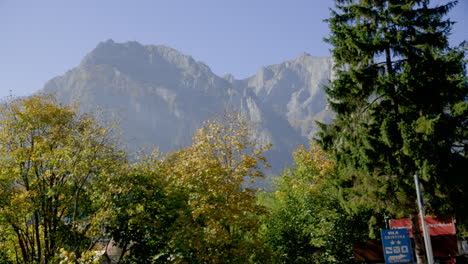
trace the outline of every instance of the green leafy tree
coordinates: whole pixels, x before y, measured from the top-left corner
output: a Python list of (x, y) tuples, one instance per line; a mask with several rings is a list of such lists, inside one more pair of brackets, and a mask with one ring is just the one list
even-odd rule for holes
[(309, 150), (302, 145), (293, 153), (294, 165), (283, 172), (275, 183), (274, 192), (265, 195), (263, 201), (269, 208), (269, 213), (263, 219), (264, 224), (262, 232), (272, 249), (276, 257), (274, 262), (281, 263), (355, 263), (352, 252), (354, 242), (363, 241), (368, 235), (368, 226), (364, 220), (370, 216), (364, 211), (354, 214), (349, 214), (340, 206), (337, 194), (333, 186), (328, 184), (329, 178), (335, 177), (335, 167), (333, 163), (316, 143), (311, 142)]
[(0, 232), (4, 235), (1, 248), (6, 245), (15, 253), (13, 257), (17, 263), (51, 263), (58, 255), (60, 249), (73, 253), (77, 257), (94, 246), (101, 232), (99, 221), (94, 221), (100, 215), (102, 206), (99, 192), (95, 192), (96, 182), (105, 182), (107, 178), (118, 172), (118, 168), (125, 162), (125, 155), (114, 148), (108, 128), (99, 126), (91, 116), (76, 114), (74, 108), (58, 104), (52, 96), (37, 96), (10, 100), (0, 107)]
[[(462, 223), (467, 223), (468, 158), (467, 153), (467, 121), (468, 105), (466, 101), (468, 88), (463, 58), (465, 50), (449, 48), (447, 39), (452, 23), (444, 18), (457, 1), (434, 7), (426, 0), (337, 0), (335, 9), (328, 20), (331, 32), (328, 42), (332, 44), (336, 67), (336, 78), (327, 90), (331, 107), (338, 114), (333, 124), (321, 128), (320, 141), (325, 150), (331, 153), (338, 169), (337, 185), (341, 186), (344, 199), (348, 205), (367, 204), (378, 210), (383, 208), (395, 216), (417, 218), (416, 196), (413, 177), (415, 173), (419, 173), (428, 210), (437, 215), (454, 215)], [(424, 253), (421, 249), (421, 240), (416, 235), (418, 263), (423, 261)]]
[(119, 263), (170, 263), (175, 259), (178, 253), (171, 244), (172, 234), (178, 229), (177, 222), (180, 216), (188, 213), (187, 202), (187, 195), (172, 188), (167, 176), (170, 171), (171, 163), (163, 161), (158, 153), (154, 153), (129, 167), (126, 173), (113, 178), (107, 186), (106, 195), (110, 202), (109, 206), (110, 216), (106, 224), (106, 231), (112, 239), (109, 243), (113, 243), (120, 248), (121, 252), (117, 258)]

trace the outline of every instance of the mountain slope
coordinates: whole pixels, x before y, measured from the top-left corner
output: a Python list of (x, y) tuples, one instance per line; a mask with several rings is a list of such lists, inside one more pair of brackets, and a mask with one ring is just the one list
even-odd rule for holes
[(136, 42), (117, 43), (110, 40), (101, 43), (83, 59), (80, 65), (61, 76), (51, 79), (42, 90), (47, 93), (55, 93), (58, 99), (65, 103), (79, 102), (81, 112), (91, 112), (102, 109), (109, 119), (121, 120), (120, 127), (124, 135), (124, 140), (130, 151), (158, 147), (164, 152), (172, 151), (189, 144), (193, 134), (202, 122), (226, 110), (237, 110), (259, 125), (260, 140), (271, 142), (274, 147), (268, 156), (276, 171), (289, 163), (291, 151), (299, 144), (306, 143), (316, 130), (314, 120), (329, 122), (332, 113), (327, 110), (325, 93), (322, 88), (332, 76), (332, 60), (328, 58), (319, 58), (304, 54), (294, 60), (262, 68), (255, 76), (242, 80), (236, 80), (231, 74), (222, 78), (213, 73), (208, 66), (171, 48), (163, 46), (142, 45)]

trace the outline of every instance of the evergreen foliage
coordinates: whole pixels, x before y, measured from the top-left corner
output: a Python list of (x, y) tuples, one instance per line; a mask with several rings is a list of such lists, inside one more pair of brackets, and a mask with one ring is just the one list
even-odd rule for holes
[(468, 222), (468, 176), (467, 100), (468, 90), (467, 80), (463, 58), (466, 48), (449, 48), (447, 38), (453, 23), (443, 17), (455, 6), (456, 1), (438, 6), (431, 5), (428, 0), (337, 0), (329, 22), (332, 35), (326, 40), (333, 45), (333, 55), (335, 59), (336, 78), (326, 90), (330, 105), (337, 115), (333, 125), (321, 125), (320, 143), (332, 156), (337, 165), (338, 176), (334, 183), (341, 188), (344, 203), (350, 208), (358, 204), (366, 204), (378, 210), (383, 209), (397, 217), (406, 217), (417, 212), (413, 175), (420, 174), (425, 200), (431, 213), (438, 215), (455, 215), (461, 224)]

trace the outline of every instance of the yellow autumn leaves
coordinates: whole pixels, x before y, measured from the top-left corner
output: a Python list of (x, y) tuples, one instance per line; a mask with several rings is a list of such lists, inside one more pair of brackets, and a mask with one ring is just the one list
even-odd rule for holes
[[(194, 137), (192, 145), (170, 155), (171, 165), (168, 174), (175, 189), (183, 189), (188, 195), (187, 203), (190, 213), (183, 221), (187, 221), (187, 225), (181, 227), (180, 234), (191, 234), (186, 238), (197, 253), (198, 261), (202, 262), (221, 263), (224, 257), (228, 255), (241, 261), (247, 261), (253, 249), (258, 247), (256, 243), (258, 239), (255, 234), (260, 225), (259, 219), (255, 216), (265, 211), (257, 202), (256, 192), (252, 189), (246, 188), (245, 180), (255, 180), (255, 178), (263, 177), (262, 169), (266, 166), (266, 159), (262, 154), (270, 145), (260, 146), (254, 139), (250, 125), (238, 113), (230, 113), (204, 123)], [(238, 250), (243, 247), (243, 251)]]
[[(74, 108), (58, 104), (52, 96), (31, 96), (33, 97), (15, 99), (4, 103), (0, 108), (0, 226), (7, 242), (0, 245), (1, 250), (15, 252), (13, 259), (22, 263), (51, 263), (57, 256), (59, 248), (66, 248), (80, 255), (100, 234), (92, 234), (102, 224), (95, 220), (103, 201), (95, 195), (96, 182), (115, 174), (126, 160), (123, 152), (116, 149), (106, 129), (98, 125), (91, 116), (77, 115)], [(1, 248), (5, 245), (15, 245), (8, 248)]]
[[(252, 187), (256, 180), (264, 177), (263, 170), (269, 166), (264, 155), (271, 145), (259, 143), (253, 126), (237, 113), (227, 113), (203, 124), (194, 136), (192, 144), (173, 153), (163, 154), (156, 152), (130, 162), (109, 134), (112, 128), (100, 126), (90, 115), (78, 115), (75, 108), (61, 105), (51, 96), (34, 96), (7, 101), (0, 109), (0, 229), (2, 258), (23, 263), (95, 263), (104, 250), (114, 246), (120, 248), (120, 254), (116, 258), (123, 263), (269, 263), (275, 256), (261, 230), (270, 209), (259, 201), (257, 190)], [(334, 166), (317, 145), (311, 144), (310, 149), (301, 147), (294, 152), (294, 172), (278, 180), (279, 192), (308, 197), (315, 187), (326, 175), (333, 174)], [(283, 198), (278, 196), (276, 201), (280, 203)]]

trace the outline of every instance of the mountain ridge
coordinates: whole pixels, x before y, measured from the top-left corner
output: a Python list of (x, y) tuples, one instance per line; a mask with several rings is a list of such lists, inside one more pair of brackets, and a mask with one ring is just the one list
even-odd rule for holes
[(282, 167), (290, 162), (290, 152), (300, 144), (305, 144), (316, 131), (315, 121), (329, 122), (333, 114), (328, 110), (323, 86), (332, 78), (333, 60), (328, 57), (315, 57), (303, 52), (298, 58), (273, 65), (263, 67), (254, 75), (238, 80), (231, 73), (222, 77), (217, 75), (205, 64), (170, 47), (154, 45), (143, 45), (137, 42), (116, 43), (112, 39), (98, 44), (92, 51), (85, 56), (78, 66), (61, 76), (56, 77), (47, 82), (42, 91), (48, 93), (54, 93), (62, 103), (80, 102), (80, 111), (93, 112), (100, 108), (110, 115), (121, 119), (120, 127), (124, 134), (124, 140), (131, 147), (130, 151), (135, 151), (143, 147), (158, 147), (165, 153), (189, 144), (193, 134), (203, 121), (207, 120), (227, 109), (234, 109), (240, 112), (250, 120), (259, 124), (259, 140), (274, 143), (270, 156), (271, 163), (284, 163), (275, 167)]

